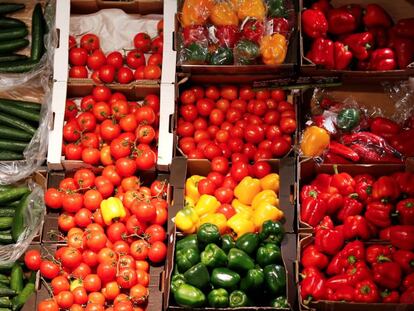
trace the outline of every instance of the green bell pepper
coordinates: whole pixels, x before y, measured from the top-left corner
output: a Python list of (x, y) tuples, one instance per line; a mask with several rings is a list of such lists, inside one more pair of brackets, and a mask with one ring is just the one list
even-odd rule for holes
[(174, 298), (177, 304), (184, 307), (190, 307), (190, 308), (203, 306), (206, 300), (206, 298), (203, 292), (197, 288), (191, 285), (187, 284), (183, 284), (175, 291), (174, 296)]
[(230, 249), (236, 247), (235, 242), (233, 238), (230, 234), (226, 234), (222, 236), (222, 240), (221, 249), (226, 253), (228, 253)]
[(249, 300), (246, 294), (243, 292), (239, 290), (235, 290), (230, 294), (229, 301), (229, 306), (232, 308), (248, 306), (249, 304)]
[(232, 65), (234, 61), (232, 49), (224, 47), (220, 47), (210, 55), (209, 59), (209, 63), (212, 65)]
[(251, 255), (255, 252), (260, 242), (258, 234), (254, 233), (246, 233), (241, 236), (241, 237), (237, 239), (236, 243), (236, 247), (241, 250), (242, 250), (248, 254)]
[(219, 230), (217, 226), (213, 224), (209, 223), (203, 223), (199, 228), (197, 232), (197, 238), (200, 243), (209, 244), (209, 243), (213, 243), (218, 244), (221, 238)]
[(189, 45), (184, 49), (185, 57), (186, 61), (194, 63), (202, 63), (206, 61), (208, 55), (208, 51), (207, 47), (206, 47), (194, 42)]
[(215, 289), (210, 292), (207, 297), (209, 305), (214, 308), (223, 308), (228, 307), (229, 303), (229, 295), (225, 288), (218, 288), (220, 289)]
[(207, 268), (203, 263), (199, 263), (188, 269), (184, 274), (184, 275), (186, 282), (187, 283), (201, 289), (207, 287), (205, 286), (209, 285), (210, 279), (209, 273)]
[(276, 298), (272, 300), (271, 299), (270, 306), (272, 307), (280, 309), (289, 309), (289, 305), (285, 296), (280, 296)]
[(263, 269), (259, 268), (253, 268), (255, 269), (251, 269), (247, 272), (245, 277), (241, 280), (240, 289), (246, 292), (250, 290), (254, 290), (260, 288), (264, 282), (264, 274)]
[(266, 0), (266, 2), (268, 9), (268, 16), (272, 18), (275, 17), (282, 17), (287, 18), (287, 11), (284, 4), (284, 0)]
[(206, 246), (205, 250), (201, 253), (201, 261), (205, 266), (214, 268), (217, 267), (222, 266), (226, 266), (227, 261), (227, 257), (226, 253), (215, 244), (211, 243)]
[(248, 270), (253, 269), (255, 265), (253, 260), (248, 254), (241, 250), (236, 248), (232, 248), (229, 252), (227, 256), (228, 260), (228, 268), (236, 270)]
[(174, 294), (178, 288), (183, 284), (185, 283), (185, 278), (183, 274), (176, 274), (172, 276), (171, 281), (171, 290)]
[(341, 130), (347, 132), (351, 131), (354, 128), (359, 124), (360, 120), (360, 113), (358, 109), (354, 108), (345, 108), (347, 109), (343, 109), (338, 113), (337, 118), (337, 127)]
[(233, 288), (238, 284), (240, 280), (240, 276), (238, 273), (231, 270), (227, 268), (220, 268), (222, 267), (213, 269), (211, 276), (211, 283), (216, 287), (229, 288)]
[(282, 259), (280, 247), (278, 245), (270, 243), (266, 243), (265, 245), (260, 247), (257, 251), (256, 256), (256, 262), (262, 267), (272, 264), (280, 263), (281, 259)]
[(255, 60), (260, 54), (260, 51), (258, 45), (251, 41), (247, 40), (240, 40), (236, 45), (234, 49), (235, 59), (236, 57), (237, 62), (243, 65), (247, 65), (252, 64)]
[(200, 262), (200, 255), (198, 249), (194, 248), (188, 248), (184, 249), (177, 250), (175, 255), (176, 261), (176, 265), (179, 272), (183, 273), (199, 262)]
[(286, 281), (286, 274), (284, 266), (272, 264), (265, 267), (264, 270), (265, 284), (269, 291), (274, 294), (283, 294), (285, 293)]
[(180, 250), (186, 249), (190, 248), (199, 249), (198, 241), (197, 239), (197, 235), (195, 234), (191, 234), (181, 239), (176, 242), (176, 252)]
[(259, 232), (259, 237), (262, 242), (269, 243), (273, 243), (280, 244), (283, 239), (284, 234), (284, 230), (282, 225), (280, 222), (269, 220), (268, 220), (263, 223), (260, 233)]

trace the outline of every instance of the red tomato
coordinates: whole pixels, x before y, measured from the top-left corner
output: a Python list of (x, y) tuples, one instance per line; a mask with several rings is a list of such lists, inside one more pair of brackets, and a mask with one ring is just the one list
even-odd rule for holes
[(261, 149), (257, 150), (257, 151), (254, 156), (253, 160), (256, 162), (260, 160), (264, 160), (271, 159), (272, 157), (272, 155), (271, 146), (269, 150)]
[(180, 107), (180, 114), (186, 122), (187, 121), (192, 122), (196, 120), (198, 116), (198, 112), (196, 106), (191, 104), (189, 104)]
[(69, 63), (73, 66), (85, 66), (87, 61), (88, 55), (87, 49), (74, 47), (69, 50)]
[(53, 294), (56, 295), (61, 292), (69, 290), (70, 286), (68, 279), (62, 276), (58, 276), (54, 278), (53, 278), (51, 282), (51, 286), (53, 291)]
[(120, 128), (119, 124), (114, 123), (114, 121), (109, 119), (104, 121), (103, 121), (101, 125), (101, 137), (105, 140), (111, 141), (112, 140), (119, 136), (121, 132), (121, 128)]
[(147, 258), (149, 249), (149, 243), (145, 241), (140, 239), (133, 242), (132, 243), (130, 247), (130, 250), (131, 254), (135, 259), (136, 260), (144, 260)]
[(294, 108), (292, 104), (288, 102), (284, 101), (282, 101), (278, 103), (278, 111), (282, 113), (283, 112), (287, 110), (294, 110)]
[(75, 222), (78, 227), (84, 228), (92, 222), (92, 213), (89, 209), (85, 208), (81, 208), (75, 215)]
[(64, 118), (66, 121), (71, 119), (75, 118), (78, 112), (78, 109), (75, 102), (71, 100), (67, 99), (66, 102), (65, 109), (65, 113)]
[(217, 108), (214, 109), (210, 111), (209, 118), (210, 124), (215, 125), (220, 125), (224, 122), (225, 118), (225, 115), (223, 111)]
[(247, 156), (249, 160), (253, 160), (255, 155), (257, 151), (257, 149), (255, 145), (251, 143), (245, 143), (242, 149), (242, 153), (243, 153)]
[(161, 76), (161, 70), (159, 66), (153, 65), (146, 65), (144, 69), (144, 77), (145, 79), (154, 80), (159, 79)]
[(108, 101), (111, 97), (111, 92), (109, 88), (105, 86), (95, 86), (92, 91), (92, 95), (93, 97), (97, 102), (102, 101)]
[(159, 241), (155, 241), (151, 246), (149, 250), (148, 255), (149, 260), (155, 263), (159, 263), (165, 260), (167, 249), (166, 245), (163, 242)]
[(228, 172), (229, 166), (229, 161), (224, 157), (220, 157), (220, 156), (212, 159), (211, 166), (212, 171), (214, 171), (220, 173), (224, 175)]
[(26, 267), (33, 271), (36, 271), (40, 269), (41, 261), (41, 256), (39, 251), (37, 250), (27, 250), (25, 254), (24, 260)]
[(37, 311), (59, 311), (59, 307), (57, 303), (54, 299), (46, 299), (48, 300), (43, 300), (39, 303), (37, 307)]
[(152, 40), (151, 46), (151, 50), (153, 53), (157, 53), (162, 54), (163, 52), (163, 38), (162, 36), (158, 36)]
[(166, 235), (165, 229), (160, 225), (156, 224), (154, 224), (146, 228), (145, 232), (149, 237), (148, 241), (151, 245), (152, 244), (157, 241), (161, 241), (161, 242), (165, 240), (167, 236)]
[(115, 78), (115, 74), (116, 68), (112, 65), (106, 64), (108, 65), (102, 65), (98, 70), (98, 75), (100, 80), (105, 83), (111, 83), (113, 82)]
[(215, 190), (214, 195), (217, 199), (219, 201), (223, 204), (226, 203), (231, 203), (231, 202), (233, 199), (233, 190), (227, 187), (220, 187)]
[(107, 240), (107, 238), (104, 233), (97, 231), (93, 232), (92, 232), (87, 235), (87, 245), (91, 250), (96, 252), (100, 250), (105, 247)]
[(71, 35), (69, 35), (69, 45), (68, 43), (69, 49), (70, 49), (77, 46), (77, 43), (75, 37)]
[(155, 138), (156, 133), (155, 132), (154, 128), (150, 125), (141, 125), (137, 128), (136, 132), (136, 136), (139, 143), (144, 144), (150, 144)]
[(74, 213), (78, 211), (83, 205), (83, 198), (82, 194), (78, 193), (66, 193), (65, 195), (64, 193), (62, 204), (63, 210), (70, 213)]
[(117, 51), (116, 51), (109, 53), (106, 58), (107, 64), (112, 66), (116, 68), (117, 69), (121, 68), (123, 64), (123, 57), (121, 53)]
[(51, 261), (47, 260), (43, 260), (41, 263), (40, 268), (40, 272), (42, 276), (48, 279), (52, 279), (59, 275), (60, 270), (60, 267), (56, 264)]
[(73, 270), (71, 274), (74, 277), (80, 279), (84, 279), (87, 275), (91, 274), (91, 269), (88, 265), (83, 262), (81, 262), (76, 269)]
[(211, 172), (207, 175), (207, 179), (208, 179), (213, 182), (216, 188), (221, 186), (223, 182), (224, 178), (225, 177), (221, 174), (217, 172)]
[(106, 233), (107, 235), (109, 240), (113, 243), (123, 240), (123, 238), (126, 234), (127, 236), (127, 229), (124, 223), (120, 222), (116, 222), (112, 224), (106, 229)]
[(96, 292), (100, 290), (101, 288), (101, 280), (97, 274), (88, 274), (83, 281), (83, 285), (87, 292)]
[(138, 285), (133, 286), (130, 290), (129, 296), (133, 302), (138, 304), (142, 304), (147, 300), (149, 293), (148, 294), (148, 289), (144, 286), (140, 284), (136, 284)]
[(104, 53), (100, 50), (94, 50), (93, 53), (88, 56), (87, 63), (88, 68), (92, 70), (99, 70), (106, 62), (106, 58)]
[(254, 99), (255, 95), (255, 93), (250, 86), (242, 86), (241, 88), (240, 86), (239, 95), (240, 99), (248, 101), (246, 100), (249, 100)]
[(80, 286), (78, 287), (76, 287), (72, 292), (74, 296), (74, 303), (82, 305), (87, 303), (88, 299), (88, 295), (84, 287)]
[(236, 86), (225, 86), (221, 88), (220, 92), (220, 96), (224, 98), (232, 101), (236, 99), (237, 99), (238, 95), (238, 90)]
[(100, 44), (98, 36), (97, 36), (94, 34), (86, 34), (82, 36), (80, 40), (80, 46), (88, 51), (93, 51), (100, 48)]
[(206, 158), (210, 160), (221, 155), (222, 155), (222, 151), (220, 147), (217, 144), (213, 143), (208, 143), (204, 149), (203, 151)]
[(208, 87), (207, 87), (205, 92), (205, 96), (210, 99), (215, 100), (219, 99), (220, 95), (220, 93), (219, 89), (215, 86), (210, 86)]
[(144, 53), (136, 50), (132, 50), (127, 53), (126, 60), (127, 65), (132, 68), (135, 69), (141, 66), (145, 66), (146, 62)]
[(276, 137), (273, 141), (272, 150), (273, 156), (277, 157), (281, 157), (287, 154), (290, 149), (291, 146), (288, 143), (283, 137)]
[(100, 161), (100, 151), (96, 148), (86, 148), (82, 150), (82, 161), (83, 161), (88, 164), (94, 165), (98, 165)]
[(255, 144), (257, 144), (264, 140), (264, 134), (265, 134), (262, 126), (253, 124), (250, 124), (246, 126), (244, 137), (246, 141)]
[(69, 121), (63, 126), (63, 137), (66, 142), (75, 142), (80, 138), (80, 134), (81, 130), (76, 119), (73, 119)]
[(210, 115), (215, 106), (215, 102), (213, 100), (206, 98), (205, 99), (201, 99), (197, 100), (196, 105), (198, 112), (200, 115), (206, 117)]
[(144, 222), (140, 221), (136, 215), (131, 215), (127, 220), (126, 224), (127, 230), (129, 234), (143, 234), (147, 226)]
[(195, 92), (192, 90), (185, 90), (181, 93), (180, 98), (180, 100), (183, 105), (194, 104), (196, 101), (197, 100)]
[(97, 268), (96, 272), (99, 277), (104, 284), (112, 281), (116, 279), (117, 273), (117, 266), (116, 262), (107, 261), (107, 262), (100, 263)]
[(296, 121), (294, 118), (288, 117), (282, 117), (280, 120), (280, 128), (282, 132), (288, 134), (292, 134), (295, 132), (296, 128)]
[(74, 66), (70, 68), (69, 73), (69, 77), (74, 78), (87, 78), (88, 76), (88, 72), (86, 67), (84, 66)]
[(61, 262), (64, 267), (71, 269), (78, 267), (82, 260), (82, 256), (79, 250), (75, 248), (70, 247), (66, 247), (62, 253), (61, 258)]
[(139, 221), (147, 222), (149, 221), (153, 221), (156, 217), (156, 208), (151, 204), (144, 201), (141, 201), (138, 200), (134, 201), (131, 207), (131, 212), (136, 215)]
[(121, 84), (127, 84), (134, 80), (134, 74), (130, 68), (126, 67), (122, 67), (118, 70), (117, 75), (117, 81)]
[[(221, 205), (216, 211), (216, 213), (220, 213), (224, 215), (227, 218), (225, 219), (229, 219), (236, 214), (236, 212), (234, 208), (229, 204), (221, 204)], [(228, 187), (227, 189), (229, 189)]]
[(272, 169), (269, 163), (264, 161), (261, 161), (254, 163), (252, 169), (253, 167), (253, 170), (255, 177), (260, 179), (267, 175), (271, 173)]
[(162, 65), (162, 54), (160, 53), (154, 53), (156, 54), (152, 54), (148, 59), (148, 65), (155, 65), (161, 67)]
[(83, 262), (92, 268), (98, 265), (98, 256), (94, 251), (90, 250), (85, 250), (82, 254), (82, 256)]
[(63, 197), (63, 193), (55, 188), (48, 188), (45, 194), (45, 202), (48, 207), (53, 209), (57, 209), (61, 208), (62, 204)]
[(256, 99), (262, 100), (266, 100), (266, 99), (270, 98), (271, 94), (272, 93), (268, 90), (265, 90), (261, 89), (263, 90), (258, 90), (256, 93)]
[(275, 89), (271, 91), (271, 97), (277, 101), (277, 102), (284, 101), (286, 99), (286, 95), (284, 90), (279, 89)]
[(231, 171), (230, 172), (232, 177), (236, 182), (240, 182), (244, 177), (248, 176), (249, 173), (248, 164), (244, 162), (235, 162), (237, 163), (232, 163)]
[(151, 50), (151, 39), (149, 35), (146, 33), (142, 32), (137, 34), (136, 34), (133, 40), (135, 48), (139, 51), (145, 53)]
[(147, 170), (153, 168), (157, 160), (156, 155), (153, 150), (141, 150), (137, 156), (136, 161), (137, 168), (140, 170)]

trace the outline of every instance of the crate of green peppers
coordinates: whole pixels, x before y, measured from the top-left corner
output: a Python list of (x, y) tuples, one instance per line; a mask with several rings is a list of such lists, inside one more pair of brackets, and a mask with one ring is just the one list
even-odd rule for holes
[(218, 228), (214, 224), (206, 223), (200, 226), (195, 234), (184, 236), (178, 233), (173, 235), (174, 243), (170, 244), (169, 259), (167, 264), (164, 303), (164, 309), (179, 310), (186, 308), (198, 308), (209, 309), (226, 308), (242, 310), (261, 309), (291, 309), (295, 302), (295, 288), (293, 282), (293, 265), (296, 241), (294, 235), (284, 233), (283, 227), (279, 222), (271, 221), (266, 221), (260, 231), (256, 233), (247, 233), (235, 240), (231, 234), (220, 235)]

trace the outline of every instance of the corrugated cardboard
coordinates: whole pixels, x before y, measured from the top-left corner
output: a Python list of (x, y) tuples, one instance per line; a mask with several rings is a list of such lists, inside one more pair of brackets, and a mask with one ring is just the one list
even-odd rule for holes
[(122, 0), (118, 1), (104, 0), (71, 0), (72, 12), (77, 14), (81, 13), (83, 14), (92, 13), (102, 9), (111, 8), (118, 8), (123, 10), (128, 13), (150, 14), (162, 12), (163, 6), (163, 0)]

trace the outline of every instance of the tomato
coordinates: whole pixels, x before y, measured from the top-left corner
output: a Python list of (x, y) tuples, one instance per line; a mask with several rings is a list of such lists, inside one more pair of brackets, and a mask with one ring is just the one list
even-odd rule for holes
[(41, 256), (39, 251), (37, 250), (27, 250), (25, 254), (24, 261), (27, 268), (33, 271), (36, 271), (40, 269), (41, 261)]
[(116, 281), (112, 281), (114, 282), (108, 282), (102, 290), (102, 294), (104, 295), (105, 299), (112, 301), (113, 300), (120, 294), (120, 290), (119, 286)]
[(255, 155), (257, 151), (257, 149), (255, 145), (251, 143), (245, 143), (242, 149), (242, 153), (243, 153), (247, 156), (249, 160), (253, 160)]
[(159, 206), (156, 206), (156, 217), (154, 221), (154, 224), (163, 225), (165, 224), (168, 218), (168, 213), (167, 209)]
[(126, 60), (127, 65), (131, 68), (135, 69), (146, 64), (145, 56), (144, 53), (141, 52), (137, 50), (132, 50), (127, 53)]
[(97, 36), (94, 34), (86, 34), (82, 36), (80, 40), (80, 46), (88, 51), (93, 51), (100, 48), (100, 42), (98, 36)]
[(94, 251), (90, 250), (85, 250), (84, 252), (83, 250), (82, 257), (84, 263), (85, 263), (92, 268), (96, 266), (98, 263), (98, 256)]
[(69, 73), (69, 77), (74, 78), (87, 78), (88, 76), (88, 72), (86, 67), (84, 66), (74, 66), (70, 68)]
[(75, 248), (70, 247), (66, 247), (62, 253), (61, 258), (61, 262), (63, 266), (72, 269), (76, 268), (80, 264), (82, 260), (82, 256), (79, 250)]
[(233, 108), (239, 109), (242, 113), (245, 113), (247, 110), (247, 104), (245, 100), (237, 99), (232, 101), (230, 107)]
[(111, 83), (114, 81), (115, 77), (116, 68), (112, 65), (106, 64), (107, 65), (103, 65), (99, 68), (98, 75), (100, 80), (105, 83)]
[(144, 303), (147, 299), (149, 294), (147, 288), (141, 284), (137, 284), (130, 289), (129, 295), (131, 299), (134, 303), (140, 304)]
[(108, 198), (113, 193), (114, 187), (110, 180), (107, 177), (103, 176), (97, 176), (95, 180), (95, 186), (96, 186), (98, 191), (101, 193), (103, 198)]
[(117, 273), (117, 266), (116, 262), (112, 261), (105, 261), (107, 262), (100, 263), (97, 268), (96, 272), (99, 277), (104, 284), (111, 281), (115, 280)]
[(148, 253), (148, 257), (151, 262), (155, 263), (159, 263), (165, 260), (167, 249), (166, 245), (163, 242), (159, 241), (155, 241), (151, 246)]
[(156, 118), (156, 116), (154, 110), (149, 106), (142, 106), (135, 112), (135, 116), (138, 123), (141, 124), (152, 124), (155, 122)]
[(88, 302), (89, 304), (93, 303), (101, 305), (104, 305), (105, 303), (105, 296), (100, 292), (93, 292), (89, 294), (88, 298)]
[(137, 168), (137, 169), (142, 170), (147, 170), (153, 168), (157, 160), (156, 158), (156, 154), (151, 150), (142, 150), (138, 152), (136, 160)]
[(204, 149), (203, 151), (206, 158), (210, 160), (211, 160), (214, 158), (222, 155), (222, 151), (220, 147), (215, 143), (208, 143)]
[(59, 311), (59, 307), (55, 300), (53, 299), (45, 299), (47, 300), (43, 300), (38, 304), (37, 309), (37, 311)]
[(150, 36), (146, 33), (144, 32), (140, 32), (134, 36), (133, 42), (136, 49), (141, 52), (145, 53), (151, 50), (151, 40)]
[(110, 53), (109, 53), (106, 58), (106, 60), (107, 64), (112, 66), (116, 69), (118, 69), (122, 67), (123, 63), (123, 57), (121, 53), (117, 51), (115, 51)]
[(132, 256), (133, 256), (135, 260), (144, 260), (147, 258), (149, 250), (149, 243), (144, 240), (140, 239), (133, 242), (132, 243), (130, 246), (130, 252)]
[(114, 306), (113, 311), (133, 311), (133, 307), (131, 302), (129, 301), (124, 301)]
[(56, 301), (60, 308), (67, 309), (69, 308), (73, 305), (74, 301), (74, 296), (70, 291), (66, 290), (61, 292), (55, 296)]
[(266, 139), (271, 140), (275, 139), (276, 137), (280, 137), (282, 134), (279, 126), (275, 125), (269, 125), (266, 130), (265, 133)]
[(223, 86), (220, 91), (220, 96), (224, 98), (232, 101), (238, 98), (238, 90), (236, 86)]
[(83, 196), (79, 193), (66, 193), (63, 195), (62, 206), (64, 211), (71, 213), (76, 213), (83, 205)]
[(158, 53), (154, 53), (156, 54), (152, 54), (148, 59), (148, 65), (155, 65), (161, 67), (162, 65), (162, 54)]
[(75, 222), (78, 227), (84, 228), (92, 222), (92, 213), (89, 209), (85, 208), (81, 208), (75, 215)]
[(98, 260), (99, 263), (110, 262), (117, 262), (118, 256), (112, 249), (108, 247), (103, 247), (99, 252), (97, 256)]
[(118, 285), (122, 288), (128, 289), (132, 287), (137, 284), (137, 277), (136, 272), (134, 269), (126, 268), (122, 268), (117, 275), (117, 281)]
[(96, 292), (100, 290), (101, 288), (101, 284), (102, 284), (101, 280), (97, 274), (88, 274), (83, 281), (83, 285), (86, 291), (89, 292)]
[(84, 200), (83, 204), (85, 208), (91, 211), (95, 211), (98, 207), (99, 208), (101, 201), (102, 203), (103, 198), (100, 192), (94, 189), (91, 189), (84, 193)]
[(292, 134), (295, 132), (296, 128), (296, 121), (294, 118), (288, 117), (282, 117), (280, 120), (280, 128), (282, 132), (288, 134)]
[(245, 100), (250, 100), (255, 98), (255, 93), (250, 86), (241, 86), (239, 91), (239, 95), (240, 99)]
[(100, 161), (100, 151), (96, 148), (86, 148), (82, 150), (82, 161), (83, 161), (88, 164), (94, 165), (98, 165)]
[(151, 51), (156, 54), (157, 53), (163, 54), (163, 38), (162, 36), (158, 36), (152, 40), (151, 47)]
[(206, 98), (205, 99), (201, 99), (197, 100), (196, 105), (198, 112), (200, 115), (206, 117), (210, 115), (215, 106), (215, 102), (213, 100)]
[(83, 48), (78, 48), (76, 47), (69, 50), (69, 63), (73, 66), (85, 66), (87, 61), (88, 54), (86, 50)]
[(75, 173), (73, 178), (74, 178), (75, 183), (78, 188), (88, 188), (93, 186), (94, 184), (95, 178), (95, 174), (89, 169), (78, 169)]
[(72, 271), (71, 276), (72, 276), (78, 279), (83, 279), (89, 274), (91, 274), (91, 269), (88, 265), (83, 262), (81, 262), (78, 266), (77, 268)]
[(223, 111), (217, 108), (213, 109), (212, 109), (209, 115), (209, 120), (210, 124), (215, 125), (220, 125), (224, 122), (225, 118), (225, 115)]
[(113, 140), (110, 144), (110, 148), (111, 156), (112, 156), (117, 160), (121, 158), (129, 156), (131, 153), (131, 145), (129, 141), (122, 139), (118, 137)]
[(135, 80), (143, 80), (144, 78), (144, 74), (145, 66), (141, 66), (139, 67), (135, 70), (134, 75)]
[(106, 62), (106, 58), (104, 53), (100, 50), (95, 50), (88, 56), (87, 61), (87, 65), (89, 69), (94, 70), (99, 70)]
[(280, 89), (275, 89), (271, 91), (271, 97), (277, 101), (278, 102), (284, 101), (286, 99), (286, 95), (284, 90)]
[(233, 153), (240, 153), (242, 151), (243, 147), (243, 140), (239, 138), (230, 138), (228, 141), (228, 146)]
[(281, 157), (287, 154), (291, 147), (286, 140), (282, 137), (276, 137), (273, 141), (272, 150), (273, 156), (277, 157)]
[(252, 168), (253, 170), (253, 172), (256, 178), (262, 178), (271, 173), (272, 169), (269, 163), (265, 161), (259, 161), (255, 163), (254, 163)]
[(116, 253), (123, 254), (129, 254), (129, 244), (126, 242), (122, 240), (120, 241), (116, 241), (113, 245), (113, 249)]
[[(71, 247), (82, 250), (85, 247), (86, 243), (86, 237), (85, 237), (83, 232), (79, 232), (81, 233), (75, 233), (67, 236), (67, 243), (69, 247)], [(76, 228), (72, 228), (70, 231), (74, 229)]]
[(72, 292), (74, 296), (74, 303), (81, 305), (86, 304), (88, 300), (88, 295), (84, 287), (82, 286), (77, 286)]
[(180, 98), (180, 100), (183, 105), (188, 105), (193, 104), (197, 101), (196, 94), (193, 90), (185, 90), (181, 93)]
[(135, 200), (131, 207), (131, 212), (137, 216), (138, 220), (145, 222), (149, 222), (154, 220), (156, 217), (156, 208), (151, 204), (147, 202), (143, 201)]
[(235, 162), (237, 163), (232, 163), (232, 166), (230, 172), (232, 177), (236, 182), (240, 182), (244, 177), (248, 176), (249, 172), (248, 168), (248, 164), (244, 162)]
[(107, 101), (111, 98), (111, 91), (108, 87), (104, 86), (95, 86), (92, 91), (92, 95), (93, 97), (97, 102), (102, 101), (106, 102)]
[(255, 144), (257, 144), (264, 140), (265, 134), (264, 130), (262, 126), (253, 124), (250, 124), (246, 126), (244, 137), (246, 141)]
[(78, 113), (78, 109), (76, 105), (76, 103), (71, 100), (67, 99), (66, 102), (65, 109), (64, 120), (70, 120), (76, 117), (77, 113)]
[(93, 105), (92, 112), (96, 119), (96, 120), (101, 121), (105, 120), (106, 119), (111, 115), (111, 111), (110, 106), (105, 102), (101, 101), (99, 102), (98, 102)]
[(124, 256), (120, 256), (118, 263), (120, 269), (125, 268), (136, 269), (136, 263), (134, 258), (130, 255), (122, 255)]
[(292, 104), (286, 101), (282, 101), (278, 103), (278, 111), (282, 113), (283, 112), (289, 110), (294, 110), (294, 108)]
[(45, 194), (45, 203), (48, 207), (53, 209), (57, 209), (61, 208), (62, 204), (63, 197), (63, 193), (55, 188), (48, 188)]
[(104, 306), (103, 306), (99, 304), (94, 303), (91, 303), (87, 304), (84, 310), (85, 311), (103, 311), (105, 310)]
[(143, 234), (147, 227), (145, 223), (140, 221), (136, 215), (131, 215), (127, 220), (126, 224), (127, 230), (129, 234)]
[(265, 100), (271, 97), (271, 93), (270, 90), (265, 89), (261, 89), (256, 92), (256, 99), (263, 100)]
[(164, 228), (160, 225), (156, 224), (153, 224), (146, 229), (145, 232), (149, 237), (148, 241), (151, 245), (152, 244), (157, 241), (164, 241), (166, 238), (166, 232)]
[(81, 137), (81, 143), (84, 148), (98, 148), (99, 146), (99, 138), (97, 134), (93, 133), (83, 133)]
[(124, 157), (117, 160), (115, 166), (116, 166), (116, 170), (121, 177), (128, 177), (134, 175), (136, 171), (137, 167), (135, 160), (127, 157)]
[(267, 139), (259, 143), (258, 148), (260, 150), (268, 150), (270, 151), (272, 147), (272, 141)]
[(64, 291), (69, 290), (70, 286), (68, 279), (62, 276), (57, 276), (51, 280), (51, 287), (53, 291), (53, 294), (56, 295), (61, 292)]
[(233, 124), (234, 123), (242, 117), (242, 111), (237, 108), (231, 107), (227, 110), (226, 115), (226, 120), (231, 123)]
[(146, 124), (138, 126), (138, 127), (136, 131), (136, 136), (139, 143), (144, 144), (148, 144), (152, 143), (155, 138), (156, 133), (155, 132), (154, 128), (150, 125), (144, 125)]
[(233, 199), (233, 191), (231, 188), (225, 187), (220, 187), (215, 190), (214, 195), (217, 199), (219, 201), (223, 204), (226, 203), (231, 203), (231, 202)]
[(40, 265), (40, 272), (42, 276), (48, 279), (52, 279), (59, 275), (60, 270), (60, 267), (56, 264), (51, 261), (47, 260), (43, 260)]
[[(226, 204), (221, 204), (221, 205), (216, 211), (216, 213), (220, 213), (224, 215), (227, 218), (225, 219), (229, 219), (236, 214), (236, 210), (234, 209), (232, 205), (228, 204), (224, 203)], [(228, 187), (227, 189), (229, 189)]]
[(198, 116), (198, 112), (196, 106), (191, 104), (189, 104), (180, 107), (180, 114), (183, 118), (185, 121), (192, 122), (196, 120)]
[(270, 149), (267, 150), (263, 149), (259, 149), (255, 154), (253, 159), (255, 163), (256, 162), (260, 160), (264, 160), (271, 159), (272, 157), (272, 155), (271, 146)]
[(95, 252), (99, 251), (103, 248), (104, 248), (107, 241), (107, 238), (104, 233), (97, 231), (93, 231), (95, 232), (90, 232), (87, 236), (87, 244), (88, 248)]
[(161, 76), (161, 70), (159, 66), (153, 65), (146, 65), (144, 69), (144, 77), (145, 79), (154, 80), (159, 79)]
[(127, 84), (134, 80), (134, 74), (132, 70), (130, 68), (126, 67), (122, 67), (118, 70), (117, 75), (117, 81), (121, 84)]
[(127, 229), (125, 225), (121, 222), (117, 222), (112, 224), (107, 228), (106, 233), (107, 235), (109, 240), (113, 243), (114, 243), (117, 241), (121, 241), (126, 234), (127, 236)]
[(212, 171), (214, 171), (223, 174), (223, 175), (227, 173), (229, 168), (229, 161), (224, 157), (219, 156), (212, 159), (211, 166)]
[(80, 137), (80, 134), (81, 130), (76, 119), (73, 119), (69, 121), (63, 126), (63, 137), (66, 142), (73, 142), (77, 141)]
[(69, 49), (70, 49), (77, 46), (77, 43), (75, 37), (71, 35), (69, 35), (69, 41), (68, 39), (69, 43), (68, 42)]

